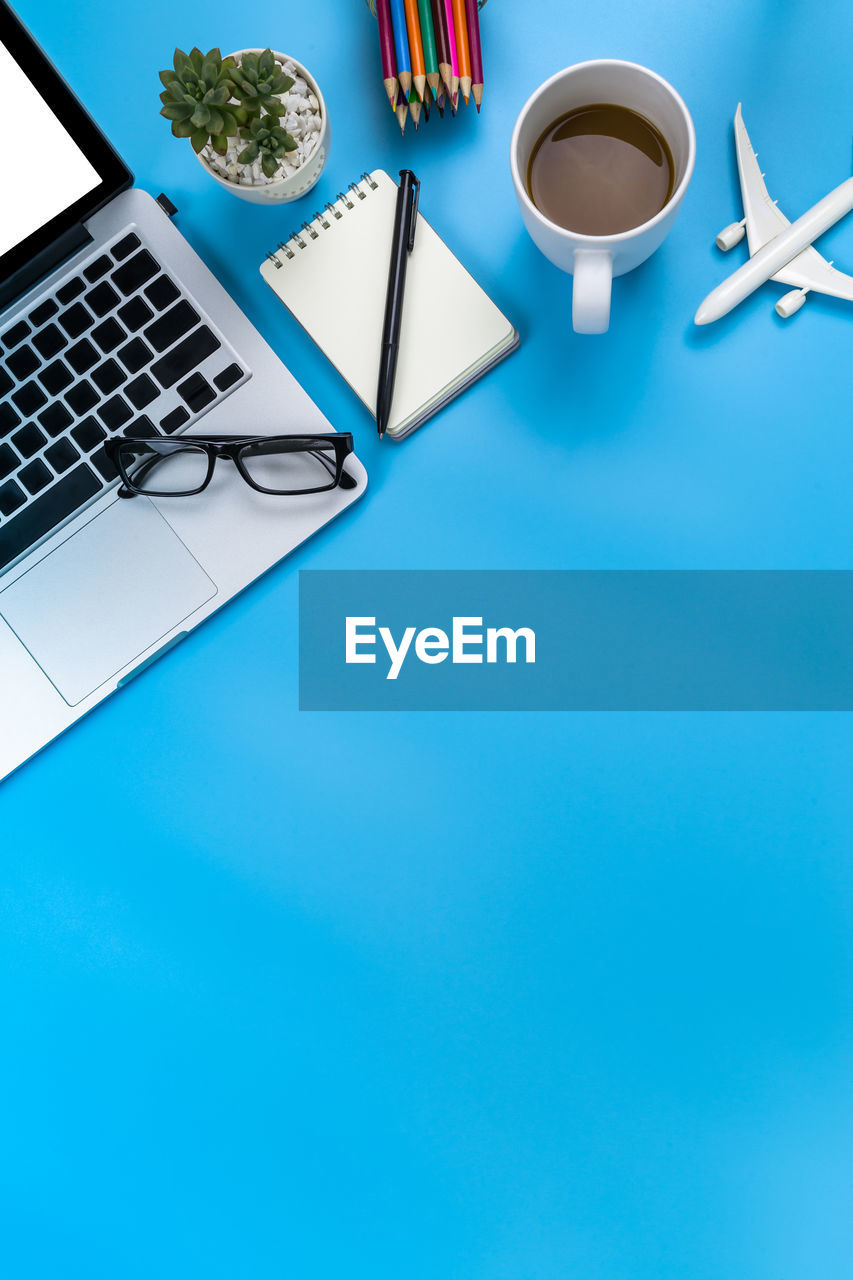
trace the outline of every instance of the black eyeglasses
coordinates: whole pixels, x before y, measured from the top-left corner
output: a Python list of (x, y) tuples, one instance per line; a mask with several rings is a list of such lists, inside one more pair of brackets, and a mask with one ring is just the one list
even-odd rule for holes
[(123, 483), (118, 496), (190, 496), (202, 492), (210, 483), (217, 460), (221, 458), (231, 461), (247, 484), (261, 493), (285, 496), (318, 493), (338, 487), (349, 489), (356, 487), (357, 481), (343, 469), (346, 457), (354, 451), (351, 433), (330, 433), (317, 435), (239, 436), (113, 437), (104, 444), (108, 455), (118, 469)]

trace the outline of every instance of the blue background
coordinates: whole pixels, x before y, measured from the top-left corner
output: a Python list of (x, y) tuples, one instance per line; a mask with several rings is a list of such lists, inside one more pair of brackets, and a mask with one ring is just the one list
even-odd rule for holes
[[(400, 137), (379, 83), (375, 28), (360, 0), (198, 7), (167, 0), (19, 0), (22, 13), (148, 187), (177, 201), (181, 227), (336, 425), (353, 429), (372, 482), (364, 502), (6, 783), (0, 793), (1, 1265), (10, 1277), (260, 1277), (499, 1280), (850, 1279), (853, 1171), (850, 718), (838, 715), (301, 714), (297, 712), (297, 568), (849, 568), (851, 534), (850, 307), (815, 299), (787, 326), (773, 316), (774, 285), (705, 333), (690, 327), (696, 304), (744, 254), (718, 255), (712, 236), (740, 213), (730, 127), (738, 99), (779, 204), (794, 218), (851, 171), (850, 5), (762, 0), (599, 0), (593, 5), (491, 0), (484, 13), (485, 106)], [(403, 445), (377, 444), (367, 416), (256, 275), (261, 252), (366, 167), (417, 168), (426, 215), (521, 329), (522, 351)], [(520, 226), (506, 160), (512, 123), (530, 90), (560, 66), (595, 55), (647, 62), (680, 88), (696, 118), (699, 165), (678, 224), (657, 257), (616, 285), (611, 334), (584, 340), (569, 332), (570, 282), (537, 255)], [(267, 42), (306, 61), (325, 90), (335, 135), (322, 184), (297, 208), (259, 211), (216, 189), (158, 114), (156, 71), (193, 42), (230, 49)], [(853, 271), (853, 228), (840, 224), (820, 248)]]

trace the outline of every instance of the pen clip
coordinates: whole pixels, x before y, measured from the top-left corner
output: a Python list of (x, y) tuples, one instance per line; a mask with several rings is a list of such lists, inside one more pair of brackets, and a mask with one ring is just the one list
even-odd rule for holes
[(420, 182), (410, 170), (413, 187), (413, 197), (407, 249), (410, 254), (413, 250), (418, 213)]

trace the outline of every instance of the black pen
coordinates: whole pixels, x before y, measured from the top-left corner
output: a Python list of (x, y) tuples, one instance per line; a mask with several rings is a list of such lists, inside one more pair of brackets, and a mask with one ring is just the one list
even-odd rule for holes
[(412, 171), (407, 169), (400, 171), (401, 182), (398, 191), (388, 281), (380, 360), (376, 414), (379, 437), (383, 436), (389, 422), (393, 396), (399, 345), (408, 254), (413, 251), (417, 218), (420, 183)]

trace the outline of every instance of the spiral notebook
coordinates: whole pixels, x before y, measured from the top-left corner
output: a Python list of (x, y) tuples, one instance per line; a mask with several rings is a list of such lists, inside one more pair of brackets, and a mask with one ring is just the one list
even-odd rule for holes
[[(390, 251), (398, 186), (385, 171), (375, 170), (350, 186), (266, 257), (260, 269), (263, 277), (374, 415)], [(389, 437), (398, 440), (410, 433), (517, 347), (520, 339), (514, 327), (419, 213), (414, 247), (408, 262), (401, 339)]]

